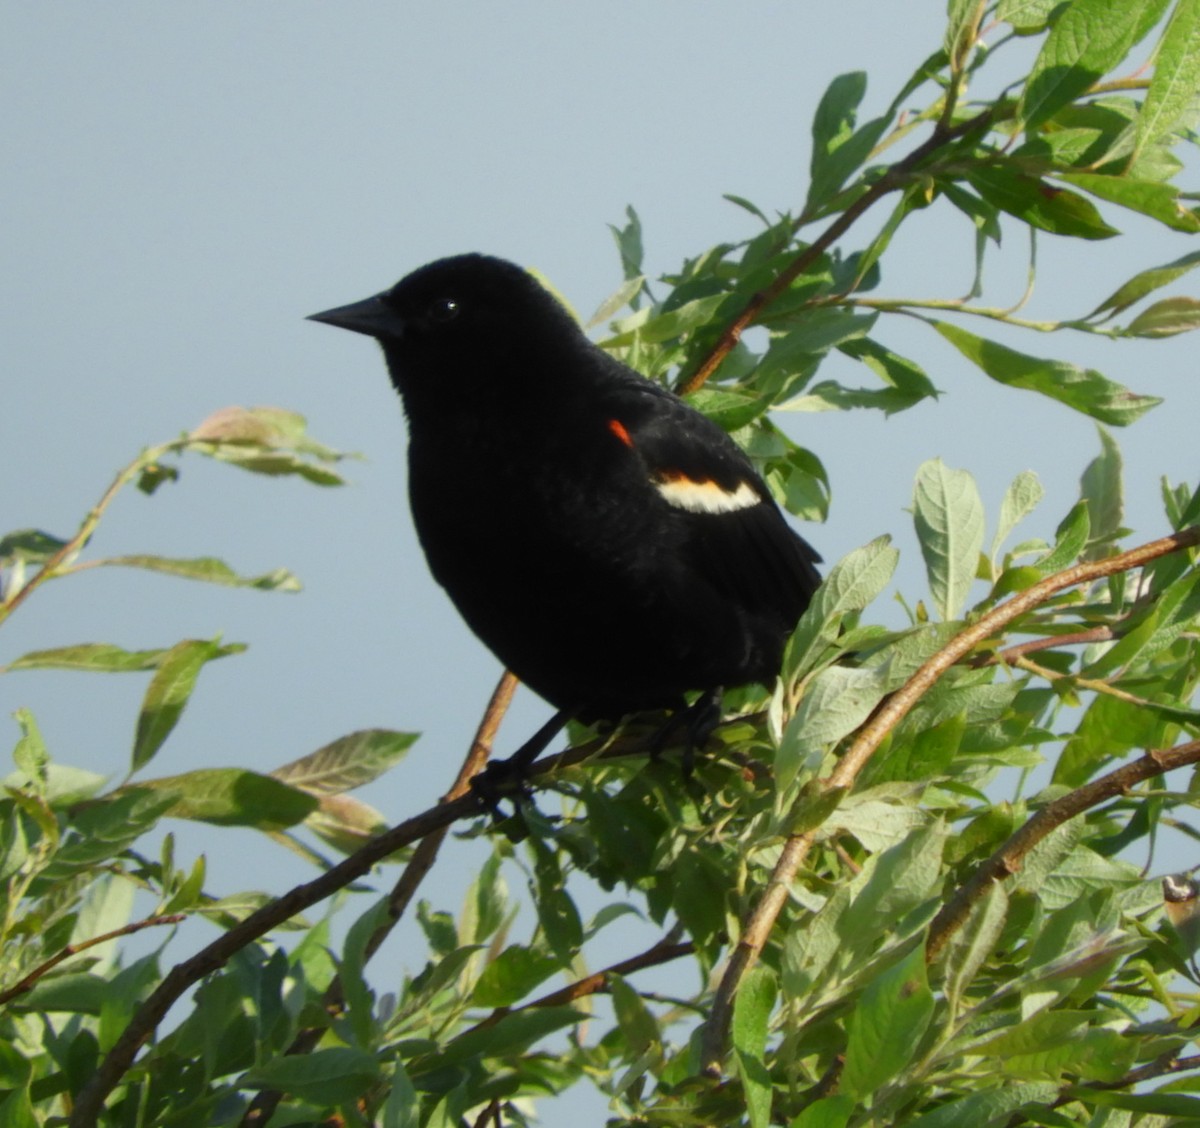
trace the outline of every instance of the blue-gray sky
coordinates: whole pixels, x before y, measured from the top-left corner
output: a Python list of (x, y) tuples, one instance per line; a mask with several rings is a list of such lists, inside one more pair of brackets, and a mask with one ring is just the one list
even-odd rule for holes
[[(499, 671), (426, 573), (406, 512), (403, 419), (372, 344), (304, 321), (305, 314), (369, 295), (430, 258), (472, 249), (496, 253), (541, 269), (586, 316), (620, 281), (608, 227), (632, 203), (643, 217), (649, 270), (664, 271), (713, 243), (752, 235), (755, 223), (720, 194), (743, 194), (769, 212), (797, 208), (805, 195), (812, 107), (835, 74), (862, 68), (871, 76), (864, 117), (881, 111), (910, 72), (940, 41), (944, 6), (938, 2), (718, 5), (681, 0), (584, 6), (525, 0), (503, 4), (321, 3), (257, 4), (5, 3), (1, 56), (5, 295), (0, 310), (8, 364), (0, 410), (0, 532), (34, 525), (62, 535), (72, 529), (117, 469), (143, 445), (169, 438), (226, 404), (276, 404), (304, 412), (317, 438), (367, 457), (347, 467), (352, 487), (325, 491), (195, 461), (151, 500), (132, 491), (118, 502), (93, 543), (95, 553), (214, 554), (249, 574), (286, 564), (306, 582), (302, 595), (263, 595), (102, 569), (47, 586), (11, 620), (0, 643), (0, 664), (30, 649), (97, 640), (140, 649), (223, 632), (251, 649), (207, 668), (182, 723), (151, 768), (156, 775), (230, 763), (267, 770), (356, 728), (383, 726), (424, 732), (403, 768), (368, 792), (392, 820), (412, 814), (447, 786)], [(993, 386), (926, 328), (900, 321), (879, 336), (924, 364), (945, 398), (887, 421), (868, 413), (793, 416), (784, 425), (823, 459), (834, 484), (830, 522), (804, 532), (831, 561), (882, 532), (895, 533), (905, 558), (898, 582), (910, 599), (925, 594), (907, 507), (916, 466), (933, 455), (976, 473), (993, 521), (1005, 484), (1022, 469), (1036, 470), (1048, 495), (1027, 533), (1047, 536), (1075, 498), (1079, 473), (1099, 447), (1092, 423), (1056, 404)], [(1145, 540), (1164, 531), (1157, 478), (1196, 479), (1197, 383), (1191, 338), (1148, 343), (1008, 336), (1017, 348), (1085, 363), (1169, 403), (1118, 437), (1126, 455), (1131, 524)], [(145, 676), (16, 675), (0, 680), (0, 709), (33, 708), (55, 758), (118, 776), (124, 771)], [(1108, 217), (1134, 237), (1105, 245), (1042, 240), (1033, 317), (1081, 315), (1132, 273), (1194, 249), (1188, 240), (1123, 216)], [(881, 294), (929, 297), (959, 296), (971, 283), (971, 230), (940, 207), (918, 217), (898, 238)], [(254, 885), (278, 891), (311, 871), (258, 836), (182, 828), (188, 850), (210, 849), (217, 892)], [(1013, 303), (1024, 287), (1025, 236), (1013, 226), (988, 299)], [(526, 697), (503, 730), (501, 746), (514, 748), (542, 711)]]

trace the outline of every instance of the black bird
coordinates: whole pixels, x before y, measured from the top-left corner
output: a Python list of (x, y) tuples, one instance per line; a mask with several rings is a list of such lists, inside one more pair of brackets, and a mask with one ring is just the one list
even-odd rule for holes
[(534, 758), (569, 717), (614, 720), (645, 709), (680, 709), (687, 691), (702, 691), (688, 723), (688, 744), (701, 743), (718, 717), (721, 687), (770, 682), (778, 674), (785, 643), (819, 583), (816, 552), (791, 529), (747, 457), (719, 426), (592, 344), (560, 302), (522, 268), (501, 259), (470, 253), (429, 263), (375, 297), (313, 315), (312, 319), (377, 338), (409, 421), (409, 489), (413, 519), (430, 568), (470, 627), (504, 664), (559, 712), (513, 759), (522, 766)]

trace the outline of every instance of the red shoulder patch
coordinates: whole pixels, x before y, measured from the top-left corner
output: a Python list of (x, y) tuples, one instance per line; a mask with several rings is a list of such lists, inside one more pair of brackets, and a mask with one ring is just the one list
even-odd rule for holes
[(626, 446), (632, 448), (634, 444), (627, 430), (621, 422), (615, 418), (607, 421), (608, 429)]

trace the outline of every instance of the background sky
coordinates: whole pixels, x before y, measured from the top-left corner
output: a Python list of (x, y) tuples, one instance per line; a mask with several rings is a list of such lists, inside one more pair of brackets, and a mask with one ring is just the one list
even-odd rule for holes
[[(247, 575), (286, 565), (306, 584), (298, 596), (232, 590), (105, 568), (48, 585), (15, 615), (0, 638), (0, 665), (29, 650), (96, 640), (139, 650), (218, 633), (251, 649), (207, 667), (182, 722), (149, 770), (153, 776), (227, 764), (269, 770), (356, 728), (387, 727), (424, 733), (402, 767), (363, 794), (394, 822), (417, 812), (448, 787), (500, 670), (427, 574), (406, 510), (403, 419), (373, 343), (302, 320), (307, 314), (368, 296), (430, 259), (475, 249), (541, 269), (586, 318), (621, 279), (607, 223), (621, 223), (628, 203), (640, 212), (652, 276), (717, 242), (752, 236), (756, 222), (720, 197), (735, 192), (770, 212), (799, 208), (806, 192), (811, 112), (836, 74), (865, 68), (871, 82), (861, 118), (873, 117), (942, 38), (941, 2), (719, 5), (681, 0), (581, 6), (537, 0), (437, 5), (356, 0), (278, 4), (4, 3), (0, 63), (4, 287), (0, 321), (8, 362), (0, 405), (0, 533), (31, 526), (68, 536), (117, 470), (143, 446), (169, 439), (227, 404), (274, 404), (303, 412), (316, 438), (366, 457), (345, 467), (353, 485), (333, 491), (252, 475), (196, 458), (151, 499), (132, 491), (118, 501), (93, 541), (93, 554), (217, 555)], [(1093, 423), (1053, 402), (993, 385), (926, 327), (898, 317), (877, 336), (922, 363), (945, 396), (889, 420), (867, 412), (790, 416), (783, 425), (823, 460), (834, 485), (829, 524), (803, 530), (829, 563), (881, 533), (892, 532), (904, 555), (896, 585), (911, 601), (926, 594), (908, 507), (916, 467), (934, 455), (977, 475), (992, 525), (1006, 484), (1022, 469), (1038, 472), (1048, 496), (1022, 533), (1049, 537), (1077, 495), (1079, 474), (1099, 447)], [(1165, 533), (1158, 478), (1196, 481), (1199, 392), (1191, 337), (1151, 343), (1027, 335), (1005, 341), (1028, 352), (1074, 360), (1169, 402), (1118, 436), (1126, 457), (1130, 524), (1143, 541)], [(16, 674), (0, 679), (0, 715), (14, 744), (13, 709), (32, 708), (55, 759), (121, 778), (148, 675)], [(1042, 239), (1032, 317), (1081, 316), (1135, 272), (1196, 249), (1186, 238), (1110, 210), (1106, 216), (1130, 237), (1099, 244)], [(906, 225), (884, 264), (883, 296), (954, 297), (968, 290), (972, 273), (970, 225), (939, 204)], [(253, 833), (174, 824), (182, 857), (208, 852), (212, 892), (254, 887), (280, 892), (313, 872), (277, 845)], [(1027, 241), (1012, 225), (984, 300), (1011, 305), (1024, 289)], [(499, 751), (512, 751), (546, 711), (524, 693), (501, 733)], [(821, 377), (862, 380), (852, 362), (832, 360)], [(212, 935), (200, 924), (171, 949), (184, 955)], [(461, 893), (443, 879), (434, 900), (455, 910)], [(1018, 45), (1002, 73), (1017, 78), (1030, 52)], [(843, 245), (861, 247), (881, 215)]]

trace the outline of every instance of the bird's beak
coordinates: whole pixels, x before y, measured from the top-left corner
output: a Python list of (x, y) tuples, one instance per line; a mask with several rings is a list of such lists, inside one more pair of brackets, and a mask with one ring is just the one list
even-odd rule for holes
[(380, 339), (398, 339), (404, 335), (404, 321), (384, 300), (387, 294), (378, 294), (364, 300), (311, 315), (307, 319), (324, 323)]

